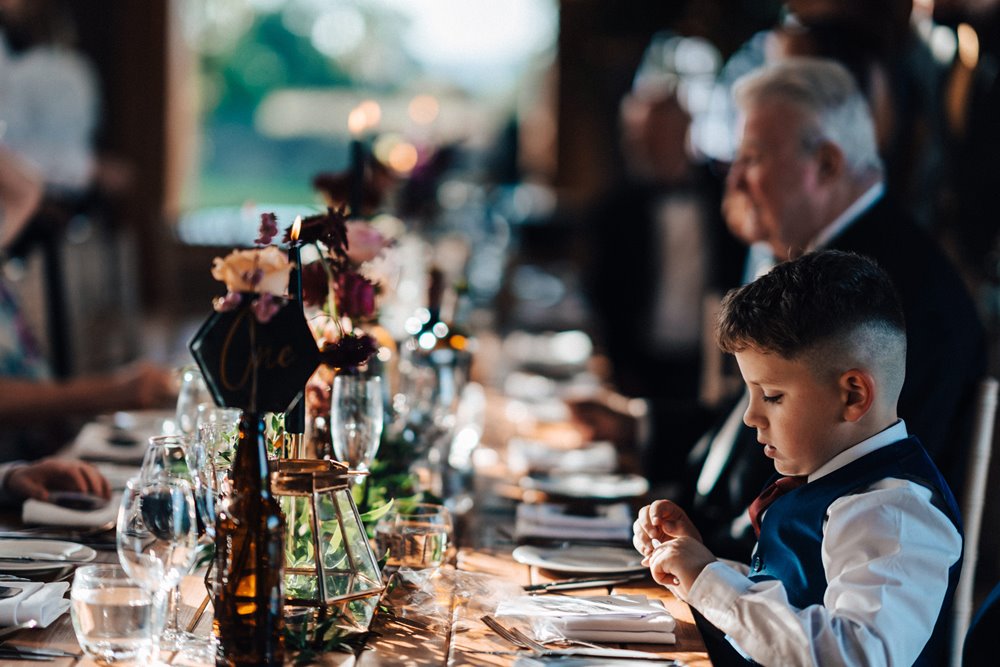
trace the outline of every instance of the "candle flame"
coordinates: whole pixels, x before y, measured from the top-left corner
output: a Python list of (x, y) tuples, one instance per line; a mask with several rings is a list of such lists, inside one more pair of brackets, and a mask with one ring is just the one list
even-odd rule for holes
[(300, 215), (295, 218), (290, 234), (290, 238), (292, 242), (298, 241), (300, 234), (302, 222), (302, 217)]

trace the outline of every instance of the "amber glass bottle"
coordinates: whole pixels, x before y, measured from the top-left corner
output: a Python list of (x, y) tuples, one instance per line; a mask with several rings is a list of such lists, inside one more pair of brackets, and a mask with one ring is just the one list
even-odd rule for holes
[(213, 628), (219, 641), (216, 664), (220, 666), (265, 665), (282, 665), (284, 661), (283, 579), (284, 537), (284, 519), (276, 499), (271, 495), (266, 447), (266, 429), (263, 415), (244, 412), (239, 424), (239, 438), (232, 468), (232, 492), (228, 501), (218, 514), (215, 562), (217, 574), (213, 599), (215, 615)]

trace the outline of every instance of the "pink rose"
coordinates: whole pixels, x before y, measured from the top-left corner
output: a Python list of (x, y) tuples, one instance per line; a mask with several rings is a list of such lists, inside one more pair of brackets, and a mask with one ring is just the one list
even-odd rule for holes
[(383, 235), (366, 222), (357, 220), (350, 220), (346, 222), (347, 230), (347, 257), (357, 265), (371, 260), (378, 256), (389, 243)]

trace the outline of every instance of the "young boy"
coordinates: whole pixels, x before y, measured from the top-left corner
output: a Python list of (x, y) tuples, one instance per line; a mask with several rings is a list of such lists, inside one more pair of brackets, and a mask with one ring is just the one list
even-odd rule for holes
[[(724, 633), (738, 655), (765, 665), (891, 665), (936, 664), (944, 657), (947, 613), (961, 564), (962, 540), (959, 512), (950, 490), (920, 444), (896, 416), (896, 402), (904, 380), (905, 334), (900, 306), (889, 278), (872, 260), (848, 253), (822, 250), (779, 265), (761, 278), (726, 295), (718, 323), (719, 346), (735, 355), (751, 398), (743, 420), (756, 430), (765, 456), (772, 458), (780, 480), (751, 505), (751, 520), (760, 532), (750, 568), (716, 560), (683, 510), (664, 499), (643, 508), (634, 526), (634, 542), (658, 583), (664, 584)], [(717, 665), (738, 656), (712, 656)]]

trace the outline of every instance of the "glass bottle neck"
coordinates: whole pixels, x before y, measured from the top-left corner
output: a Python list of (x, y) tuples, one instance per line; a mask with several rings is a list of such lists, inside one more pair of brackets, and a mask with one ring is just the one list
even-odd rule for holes
[(244, 412), (239, 421), (239, 439), (233, 464), (234, 483), (238, 489), (257, 492), (264, 496), (270, 496), (269, 477), (269, 465), (266, 447), (266, 423), (264, 414)]

